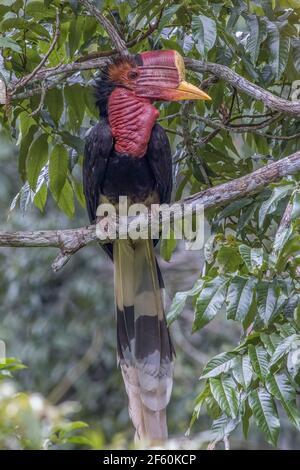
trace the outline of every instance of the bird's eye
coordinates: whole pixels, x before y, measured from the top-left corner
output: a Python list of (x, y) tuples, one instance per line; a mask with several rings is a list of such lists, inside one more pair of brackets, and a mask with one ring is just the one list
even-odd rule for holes
[(132, 71), (129, 71), (127, 77), (128, 75), (128, 79), (133, 80), (137, 78), (138, 76), (138, 72), (134, 70), (130, 70)]

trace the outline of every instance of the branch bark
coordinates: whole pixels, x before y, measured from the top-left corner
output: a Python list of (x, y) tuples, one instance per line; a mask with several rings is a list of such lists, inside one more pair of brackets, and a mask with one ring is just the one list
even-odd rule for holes
[(268, 108), (285, 113), (292, 116), (299, 117), (300, 115), (300, 101), (291, 101), (277, 96), (253, 83), (241, 76), (226, 66), (214, 63), (204, 62), (204, 61), (185, 58), (185, 63), (187, 68), (196, 72), (209, 72), (221, 79), (222, 79), (236, 88), (240, 91), (247, 94), (256, 100), (264, 102), (264, 103)]
[[(297, 152), (278, 161), (269, 164), (247, 175), (218, 186), (213, 187), (186, 198), (178, 202), (179, 206), (178, 210), (174, 210), (173, 221), (182, 219), (182, 209), (184, 205), (184, 213), (190, 212), (197, 214), (203, 209), (213, 208), (221, 205), (225, 205), (236, 199), (260, 192), (270, 183), (277, 181), (283, 177), (294, 174), (300, 171), (300, 151)], [(56, 271), (63, 267), (73, 254), (85, 246), (93, 242), (105, 243), (109, 242), (109, 238), (105, 229), (97, 226), (98, 237), (95, 225), (91, 225), (75, 229), (35, 231), (28, 231), (8, 232), (0, 231), (0, 246), (5, 247), (56, 247), (60, 249), (59, 254), (52, 265), (52, 268)], [(132, 235), (135, 231), (138, 223), (141, 234), (148, 233), (148, 229), (151, 222), (151, 217), (144, 214), (142, 214), (130, 220), (130, 225), (134, 229), (129, 231), (127, 225), (120, 222), (117, 226), (117, 236), (120, 238)], [(101, 240), (98, 238), (101, 234)]]
[(115, 46), (118, 52), (123, 55), (127, 55), (128, 53), (127, 47), (125, 41), (121, 37), (116, 29), (108, 19), (88, 0), (79, 0), (82, 5), (91, 13), (91, 15), (95, 17), (100, 24), (101, 24), (108, 34), (112, 42)]
[[(280, 97), (260, 87), (241, 76), (227, 67), (223, 65), (185, 58), (185, 62), (187, 69), (197, 72), (207, 72), (211, 73), (216, 77), (225, 81), (240, 91), (247, 94), (257, 101), (261, 101), (269, 108), (286, 114), (295, 117), (300, 117), (300, 101), (292, 101)], [(80, 71), (98, 69), (107, 64), (109, 57), (100, 57), (95, 59), (91, 59), (81, 62), (76, 62), (69, 64), (65, 64), (51, 68), (43, 68), (38, 71), (32, 79), (31, 83), (37, 81), (53, 79), (53, 77), (63, 74), (68, 76)], [(11, 93), (11, 100), (18, 99), (38, 93), (38, 91), (28, 90), (21, 94), (17, 94)], [(11, 83), (11, 90), (14, 86), (14, 83)]]
[[(156, 19), (156, 20), (152, 22), (147, 30), (138, 34), (137, 36), (131, 39), (126, 42), (126, 47), (129, 48), (133, 47), (141, 42), (150, 36), (158, 27), (162, 16), (163, 8)], [(94, 52), (86, 55), (78, 59), (77, 62), (82, 62), (93, 59), (112, 56), (118, 53), (118, 49), (110, 49), (112, 50)]]

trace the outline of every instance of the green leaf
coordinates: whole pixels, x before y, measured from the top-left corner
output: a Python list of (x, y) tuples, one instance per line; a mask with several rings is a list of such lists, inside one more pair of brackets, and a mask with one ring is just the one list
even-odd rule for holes
[(84, 150), (84, 142), (83, 140), (67, 131), (62, 131), (64, 132), (60, 132), (60, 134), (64, 143), (70, 147), (74, 148), (78, 153), (78, 154), (82, 154)]
[(67, 179), (61, 192), (59, 198), (57, 202), (60, 209), (69, 217), (73, 217), (75, 211), (74, 202), (74, 196), (71, 184), (70, 183)]
[(195, 402), (193, 413), (187, 433), (189, 435), (191, 429), (195, 422), (199, 417), (202, 407), (206, 399), (210, 394), (210, 387), (208, 382), (207, 382), (204, 387), (203, 389), (198, 396)]
[(82, 421), (72, 421), (74, 422), (66, 423), (64, 425), (54, 429), (55, 432), (59, 432), (62, 437), (71, 432), (73, 432), (80, 429), (84, 429), (88, 427), (88, 424)]
[(227, 437), (233, 432), (240, 422), (239, 419), (234, 419), (228, 418), (225, 413), (224, 415), (223, 415), (219, 418), (215, 420), (212, 424), (211, 430), (210, 435), (211, 433), (211, 439), (212, 439), (214, 443), (221, 441), (226, 437)]
[(223, 375), (219, 378), (210, 378), (209, 380), (211, 392), (213, 396), (222, 410), (224, 412), (233, 419), (237, 417), (238, 411), (238, 399), (235, 386), (233, 380), (229, 377), (224, 377)]
[(297, 72), (300, 73), (300, 38), (293, 38), (292, 41), (292, 57), (294, 66)]
[(234, 364), (235, 358), (236, 358), (236, 354), (229, 352), (223, 352), (216, 356), (206, 364), (201, 376), (200, 379), (204, 379), (218, 376), (222, 373), (226, 373), (231, 369)]
[(274, 333), (269, 334), (265, 333), (261, 333), (260, 337), (262, 341), (264, 346), (269, 354), (269, 355), (273, 355), (274, 352), (279, 343), (283, 340), (282, 339), (278, 334)]
[(40, 188), (38, 192), (35, 194), (34, 199), (34, 203), (37, 208), (42, 212), (43, 212), (47, 199), (47, 185), (45, 182)]
[(269, 358), (268, 354), (265, 349), (261, 346), (255, 346), (251, 344), (248, 347), (249, 356), (251, 360), (251, 363), (255, 372), (261, 380), (263, 383), (269, 371)]
[(270, 363), (270, 368), (274, 368), (289, 352), (293, 347), (293, 345), (295, 345), (300, 344), (300, 335), (294, 334), (290, 336), (281, 341), (276, 348), (274, 353), (271, 358)]
[(232, 280), (230, 284), (228, 289), (226, 301), (227, 305), (227, 315), (228, 319), (232, 319), (243, 323), (250, 309), (253, 299), (256, 280), (254, 277), (249, 277), (235, 276)]
[(271, 214), (275, 211), (280, 200), (281, 200), (285, 197), (292, 191), (293, 187), (292, 185), (285, 185), (281, 186), (277, 186), (274, 188), (272, 193), (270, 197), (265, 201), (262, 204), (259, 211), (259, 227), (262, 228), (264, 224), (267, 215)]
[(293, 197), (292, 201), (292, 205), (291, 220), (297, 220), (300, 216), (300, 192), (298, 191), (296, 191)]
[(296, 400), (296, 393), (294, 387), (292, 386), (288, 377), (284, 372), (280, 374), (268, 374), (266, 382), (266, 386), (268, 390), (273, 396), (279, 400), (283, 407), (289, 419), (296, 428), (300, 430), (300, 417), (297, 409)]
[(19, 125), (21, 136), (21, 138), (25, 138), (32, 126), (36, 126), (36, 121), (27, 113), (29, 112), (24, 111), (19, 114)]
[(297, 383), (299, 382), (300, 374), (299, 375), (300, 369), (300, 343), (299, 341), (298, 348), (290, 350), (287, 357), (287, 368), (290, 375)]
[(205, 281), (201, 290), (198, 296), (195, 309), (195, 318), (193, 326), (193, 331), (200, 329), (208, 323), (218, 314), (222, 307), (224, 303), (226, 295), (228, 280), (225, 276), (218, 276), (210, 281)]
[(268, 325), (273, 318), (276, 312), (277, 305), (280, 293), (280, 289), (276, 281), (261, 280), (257, 285), (257, 300), (258, 312), (259, 316), (265, 325)]
[(65, 184), (67, 176), (68, 168), (68, 153), (64, 145), (60, 144), (56, 144), (53, 148), (50, 155), (49, 166), (50, 188), (54, 198), (58, 201), (62, 190)]
[(249, 36), (247, 42), (247, 49), (250, 53), (251, 59), (254, 65), (257, 62), (260, 50), (261, 43), (263, 42), (266, 37), (266, 29), (264, 24), (260, 22), (259, 18), (255, 15), (248, 15), (245, 17), (249, 31)]
[(28, 154), (28, 150), (31, 144), (34, 139), (34, 136), (38, 129), (38, 126), (35, 124), (29, 128), (25, 136), (22, 135), (20, 143), (18, 169), (23, 182), (25, 182), (27, 178), (26, 159), (27, 161)]
[(229, 216), (234, 215), (242, 208), (246, 207), (254, 201), (250, 198), (243, 198), (238, 200), (234, 201), (226, 206), (218, 215), (215, 221), (216, 225), (217, 224), (223, 219)]
[(82, 33), (82, 18), (80, 17), (76, 17), (78, 18), (73, 18), (70, 23), (69, 32), (69, 42), (70, 56), (72, 57), (78, 48), (79, 46)]
[(78, 84), (76, 84), (71, 86), (65, 87), (64, 92), (65, 98), (68, 106), (68, 114), (71, 128), (76, 131), (79, 129), (82, 122), (86, 107), (85, 104), (82, 87)]
[(242, 263), (242, 261), (236, 246), (228, 245), (222, 245), (219, 250), (216, 259), (216, 261), (220, 267), (219, 272), (224, 274), (226, 273), (235, 272), (239, 267)]
[(279, 434), (280, 424), (276, 407), (274, 400), (270, 394), (264, 389), (260, 389), (254, 390), (249, 394), (249, 404), (253, 413), (257, 426), (263, 431), (267, 439), (272, 445), (276, 446), (278, 440)]
[(237, 356), (235, 360), (232, 368), (232, 372), (235, 379), (245, 390), (248, 389), (251, 384), (253, 376), (253, 370), (249, 356), (247, 354), (242, 356)]
[(58, 125), (63, 111), (64, 105), (63, 96), (62, 92), (58, 87), (48, 90), (46, 95), (45, 102), (48, 108), (50, 114), (57, 127)]
[(248, 434), (250, 422), (250, 418), (252, 417), (252, 411), (249, 405), (249, 404), (248, 400), (245, 400), (242, 415), (242, 426), (244, 438), (246, 439), (248, 438)]
[(2, 359), (0, 363), (0, 370), (8, 370), (12, 372), (13, 371), (21, 370), (27, 367), (27, 366), (23, 364), (17, 359), (13, 357), (9, 357), (11, 358), (5, 358), (4, 361), (2, 357), (1, 359)]
[(42, 169), (46, 163), (48, 159), (48, 144), (47, 140), (48, 136), (46, 134), (42, 134), (34, 140), (29, 149), (28, 157), (26, 163), (28, 181), (32, 190), (34, 191), (36, 187), (38, 177)]
[(209, 50), (214, 46), (217, 36), (217, 32), (215, 20), (206, 16), (200, 15), (198, 16), (194, 16), (192, 20), (192, 28), (194, 37), (196, 40), (196, 47), (201, 55), (206, 55)]
[(193, 288), (187, 291), (177, 292), (173, 299), (172, 303), (169, 310), (167, 314), (167, 320), (169, 325), (175, 321), (180, 315), (184, 308), (186, 301), (188, 297), (196, 295), (201, 290), (203, 283), (204, 282), (200, 279), (201, 280), (197, 280)]
[(73, 178), (72, 181), (74, 191), (77, 198), (77, 199), (83, 208), (86, 208), (86, 202), (83, 190), (83, 186), (82, 183), (79, 182)]
[(170, 228), (169, 237), (170, 238), (164, 238), (161, 240), (160, 249), (160, 253), (162, 257), (165, 261), (170, 261), (171, 258), (173, 253), (176, 248), (177, 244), (177, 241), (174, 235), (174, 231)]
[(283, 35), (280, 30), (278, 26), (274, 23), (267, 21), (268, 41), (267, 41), (270, 52), (269, 62), (273, 70), (274, 75), (277, 80), (280, 78), (286, 67), (289, 55), (290, 43), (290, 38)]
[(292, 224), (288, 224), (288, 226), (284, 226), (279, 228), (276, 233), (273, 246), (273, 253), (272, 262), (273, 264), (277, 262), (278, 258), (278, 257), (284, 248), (291, 235), (293, 231)]
[(64, 439), (64, 442), (67, 443), (79, 445), (91, 446), (91, 442), (89, 438), (85, 436), (72, 436)]
[(239, 251), (249, 271), (256, 274), (259, 272), (263, 265), (264, 259), (263, 249), (261, 248), (252, 248), (246, 245), (242, 244), (239, 247)]
[(10, 49), (18, 53), (22, 53), (22, 49), (17, 42), (10, 38), (6, 37), (0, 37), (0, 48)]

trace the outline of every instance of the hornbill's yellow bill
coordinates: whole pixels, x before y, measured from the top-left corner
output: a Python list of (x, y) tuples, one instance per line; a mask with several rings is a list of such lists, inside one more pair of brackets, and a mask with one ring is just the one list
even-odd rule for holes
[(185, 67), (183, 59), (177, 51), (169, 50), (164, 51), (147, 51), (136, 56), (135, 61), (125, 60), (112, 65), (109, 71), (109, 75), (111, 80), (134, 91), (136, 97), (143, 97), (160, 101), (199, 100), (212, 100), (207, 94), (199, 88), (185, 81)]
[[(172, 162), (170, 145), (165, 131), (156, 121), (159, 115), (157, 108), (153, 106), (154, 101), (171, 101), (196, 99), (209, 100), (209, 96), (197, 87), (185, 81), (184, 60), (175, 50), (144, 52), (133, 57), (115, 58), (101, 74), (96, 86), (97, 102), (100, 112), (99, 123), (91, 129), (87, 137), (83, 170), (84, 189), (90, 221), (95, 223), (98, 203), (109, 202), (118, 207), (119, 196), (127, 196), (129, 203), (144, 203), (148, 208), (153, 203), (170, 203), (172, 187)], [(117, 317), (117, 350), (126, 389), (129, 399), (129, 412), (136, 430), (136, 438), (155, 442), (167, 439), (166, 408), (170, 398), (172, 386), (174, 351), (166, 323), (162, 290), (164, 286), (154, 251), (155, 240), (128, 240), (116, 240), (102, 246), (114, 262), (115, 270), (115, 293)]]

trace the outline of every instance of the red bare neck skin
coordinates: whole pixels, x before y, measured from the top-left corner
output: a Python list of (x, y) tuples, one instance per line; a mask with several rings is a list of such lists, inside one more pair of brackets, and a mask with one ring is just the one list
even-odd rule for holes
[(126, 154), (136, 158), (143, 157), (146, 152), (152, 129), (159, 114), (157, 110), (151, 103), (149, 99), (137, 97), (133, 92), (125, 88), (116, 88), (111, 94), (108, 101), (108, 116), (109, 122), (115, 142), (115, 151)]

